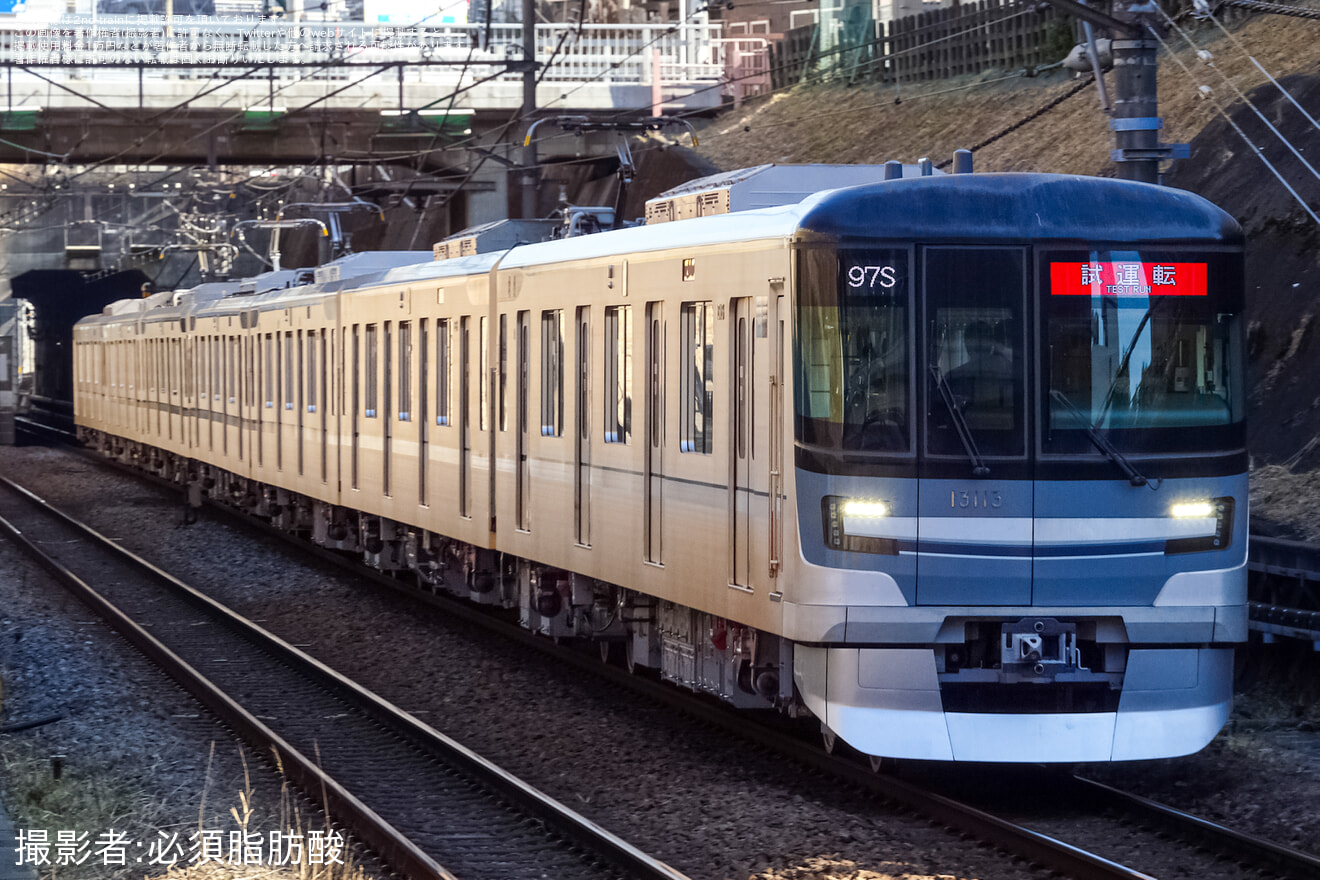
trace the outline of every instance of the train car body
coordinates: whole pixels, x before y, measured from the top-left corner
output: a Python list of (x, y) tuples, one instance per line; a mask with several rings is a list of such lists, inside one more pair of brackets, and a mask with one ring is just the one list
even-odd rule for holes
[(956, 175), (897, 180), (817, 194), (794, 205), (602, 233), (261, 292), (197, 291), (116, 304), (76, 328), (77, 414), (83, 436), (100, 448), (386, 569), (415, 572), (422, 585), (517, 609), (525, 626), (548, 635), (590, 638), (670, 680), (747, 707), (768, 706), (818, 718), (826, 735), (874, 756), (969, 761), (1108, 761), (1180, 755), (1204, 747), (1228, 718), (1233, 646), (1246, 638), (1242, 234), (1232, 218), (1190, 193), (1133, 183), (1049, 175)]

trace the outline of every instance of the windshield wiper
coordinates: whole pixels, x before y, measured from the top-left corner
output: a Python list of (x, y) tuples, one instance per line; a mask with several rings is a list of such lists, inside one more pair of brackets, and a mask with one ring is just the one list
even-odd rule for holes
[(1095, 447), (1120, 468), (1132, 486), (1137, 487), (1149, 484), (1149, 480), (1135, 469), (1132, 465), (1096, 428), (1082, 411), (1057, 389), (1051, 389), (1050, 398), (1063, 405), (1078, 421), (1083, 427), (1087, 436)]
[(979, 452), (963, 415), (956, 402), (943, 373), (937, 364), (930, 364), (930, 370), (942, 399), (951, 415), (958, 436), (973, 467), (973, 476), (988, 476), (990, 472)]

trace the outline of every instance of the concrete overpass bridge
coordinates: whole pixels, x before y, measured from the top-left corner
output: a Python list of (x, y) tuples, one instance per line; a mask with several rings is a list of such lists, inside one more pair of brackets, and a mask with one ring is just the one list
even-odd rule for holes
[[(36, 302), (47, 364), (64, 363), (66, 317), (98, 309), (102, 301), (133, 294), (147, 278), (172, 287), (196, 276), (196, 260), (233, 245), (232, 231), (241, 216), (259, 216), (222, 185), (233, 166), (311, 169), (335, 198), (382, 205), (352, 231), (356, 247), (422, 247), (463, 226), (509, 216), (511, 188), (524, 163), (523, 74), (527, 68), (520, 24), (375, 27), (359, 23), (281, 23), (248, 18), (61, 15), (39, 23), (0, 20), (0, 163), (29, 167), (0, 171), (0, 308), (10, 289)], [(735, 41), (722, 40), (719, 28), (681, 9), (678, 22), (613, 25), (540, 24), (536, 28), (537, 116), (577, 115), (626, 119), (711, 110), (719, 106)], [(572, 157), (614, 161), (616, 142), (610, 131), (537, 129), (538, 162)], [(369, 189), (361, 187), (352, 170), (371, 165)], [(538, 210), (554, 206), (554, 193), (547, 193)]]
[[(279, 23), (239, 19), (66, 16), (42, 26), (0, 30), (0, 163), (34, 162), (205, 165), (351, 162), (407, 154), (421, 170), (462, 167), (464, 147), (501, 151), (491, 132), (502, 130), (504, 142), (516, 141), (525, 126), (505, 127), (521, 108), (524, 61), (521, 24), (373, 27), (358, 23)], [(540, 113), (654, 115), (718, 108), (730, 44), (701, 14), (694, 23), (607, 25), (540, 24), (534, 58), (540, 64), (536, 103)], [(565, 143), (561, 152), (582, 154), (582, 144)], [(542, 155), (559, 152), (551, 143)]]

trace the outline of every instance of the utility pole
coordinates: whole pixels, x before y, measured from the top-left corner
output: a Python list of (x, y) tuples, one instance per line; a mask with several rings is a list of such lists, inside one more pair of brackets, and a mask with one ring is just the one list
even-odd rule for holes
[(1117, 165), (1118, 178), (1150, 183), (1160, 183), (1160, 161), (1189, 157), (1187, 144), (1162, 144), (1159, 137), (1164, 122), (1158, 113), (1157, 82), (1157, 51), (1159, 44), (1151, 30), (1159, 15), (1153, 0), (1115, 0), (1113, 17), (1072, 0), (1048, 0), (1052, 5), (1089, 23), (1108, 28), (1114, 36), (1111, 42), (1116, 83), (1109, 129), (1115, 133), (1115, 146), (1110, 156)]
[[(524, 49), (523, 72), (523, 99), (521, 114), (529, 126), (533, 124), (532, 117), (536, 110), (537, 67), (535, 58), (536, 20), (536, 0), (522, 0), (522, 14), (523, 20), (522, 37)], [(534, 219), (539, 215), (538, 200), (540, 178), (537, 156), (537, 147), (529, 136), (522, 150), (520, 179), (521, 211), (522, 219)]]

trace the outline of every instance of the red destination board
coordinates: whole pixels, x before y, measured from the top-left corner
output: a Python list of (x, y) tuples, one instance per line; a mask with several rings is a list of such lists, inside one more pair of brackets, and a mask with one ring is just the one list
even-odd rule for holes
[(1056, 262), (1050, 264), (1051, 295), (1100, 297), (1203, 296), (1207, 295), (1207, 265), (1203, 263), (1171, 262), (1134, 262)]

